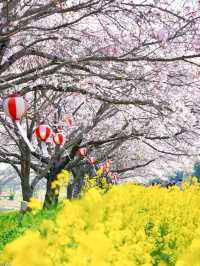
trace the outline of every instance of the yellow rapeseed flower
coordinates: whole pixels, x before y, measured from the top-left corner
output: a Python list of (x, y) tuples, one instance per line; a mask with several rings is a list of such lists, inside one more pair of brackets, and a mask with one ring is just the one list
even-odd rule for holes
[(59, 194), (59, 192), (62, 187), (66, 187), (68, 185), (70, 178), (70, 172), (66, 170), (62, 170), (58, 175), (57, 173), (56, 179), (52, 182), (51, 187), (55, 192), (55, 194)]
[(35, 212), (41, 209), (42, 209), (42, 203), (39, 199), (32, 197), (29, 202), (27, 206), (31, 209), (32, 209), (33, 212)]
[[(199, 185), (194, 178), (192, 178), (180, 188), (176, 187), (168, 189), (157, 186), (149, 187), (148, 188), (133, 184), (113, 186), (108, 192), (103, 194), (98, 189), (94, 188), (89, 189), (81, 199), (72, 201), (66, 200), (62, 209), (57, 216), (56, 221), (44, 221), (41, 226), (38, 232), (27, 231), (24, 235), (7, 245), (0, 257), (0, 265), (19, 266), (54, 266), (145, 266), (200, 266), (200, 194)], [(58, 180), (63, 179), (61, 174)]]

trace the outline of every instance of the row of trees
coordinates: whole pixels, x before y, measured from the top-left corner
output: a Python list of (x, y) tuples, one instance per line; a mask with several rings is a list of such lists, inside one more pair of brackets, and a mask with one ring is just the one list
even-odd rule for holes
[(175, 185), (180, 186), (186, 180), (192, 179), (190, 178), (193, 177), (197, 178), (198, 182), (200, 181), (200, 162), (198, 161), (196, 162), (195, 162), (192, 168), (187, 171), (182, 170), (178, 170), (173, 173), (173, 175), (171, 175), (164, 179), (156, 178), (150, 181), (149, 185), (160, 185), (164, 187), (174, 186)]
[[(20, 176), (24, 201), (29, 200), (37, 183), (43, 178), (47, 179), (47, 189), (46, 202), (50, 203), (49, 196), (52, 181), (61, 169), (66, 168), (71, 170), (76, 181), (87, 172), (86, 161), (77, 156), (77, 150), (81, 147), (87, 147), (89, 154), (95, 154), (99, 162), (106, 159), (112, 160), (112, 170), (122, 176), (135, 175), (151, 177), (161, 175), (163, 170), (176, 168), (181, 164), (187, 165), (199, 156), (199, 62), (200, 52), (199, 2), (184, 1), (180, 4), (169, 1), (76, 0), (72, 1), (26, 0), (16, 0), (12, 1), (0, 1), (0, 93), (2, 98), (16, 91), (25, 96), (29, 103), (28, 113), (23, 121), (29, 139), (38, 147), (38, 143), (34, 137), (34, 128), (43, 120), (53, 128), (61, 127), (66, 135), (66, 141), (63, 148), (50, 146), (50, 159), (43, 158), (39, 149), (31, 154), (28, 148), (19, 135), (14, 125), (2, 112), (0, 117), (1, 125), (0, 161), (11, 165)], [(64, 123), (65, 114), (72, 114), (75, 120), (73, 128), (68, 128)], [(31, 170), (36, 177), (30, 181)]]

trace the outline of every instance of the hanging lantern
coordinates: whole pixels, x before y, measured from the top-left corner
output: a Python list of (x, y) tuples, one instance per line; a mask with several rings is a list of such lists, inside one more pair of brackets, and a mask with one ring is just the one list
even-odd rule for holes
[(86, 156), (87, 152), (87, 149), (84, 147), (83, 147), (79, 149), (79, 154), (82, 156)]
[(91, 164), (95, 164), (96, 162), (96, 157), (95, 156), (91, 156), (89, 159), (89, 160)]
[(51, 130), (49, 126), (45, 124), (41, 123), (43, 124), (41, 124), (36, 128), (35, 133), (36, 137), (39, 139), (41, 140), (39, 141), (46, 141), (49, 137), (51, 133)]
[(65, 117), (65, 121), (68, 126), (71, 127), (72, 127), (74, 120), (72, 116), (70, 115), (66, 115)]
[(45, 143), (50, 136), (51, 132), (51, 130), (49, 126), (45, 124), (41, 123), (43, 124), (41, 124), (36, 128), (35, 133), (36, 137), (41, 141), (41, 144), (43, 156), (48, 157), (49, 155), (47, 149), (46, 143)]
[(21, 135), (31, 151), (34, 152), (35, 150), (28, 139), (26, 133), (21, 126), (19, 121), (21, 120), (21, 119), (25, 114), (27, 110), (27, 103), (24, 98), (18, 95), (12, 95), (3, 100), (3, 107), (4, 111), (16, 124)]
[(62, 132), (55, 132), (53, 138), (54, 143), (57, 145), (62, 145), (64, 140), (64, 136)]

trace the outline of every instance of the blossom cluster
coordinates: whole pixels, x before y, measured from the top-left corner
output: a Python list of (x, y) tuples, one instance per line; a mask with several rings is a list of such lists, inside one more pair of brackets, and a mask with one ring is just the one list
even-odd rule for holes
[(186, 183), (180, 188), (175, 186), (168, 189), (157, 186), (146, 187), (138, 185), (132, 184), (112, 186), (107, 193), (102, 193), (98, 189), (94, 188), (89, 189), (81, 199), (70, 201), (66, 200), (62, 210), (59, 212), (55, 221), (47, 220), (43, 221), (39, 231), (28, 231), (21, 237), (7, 245), (0, 257), (0, 265), (19, 266), (35, 266), (39, 265), (46, 266), (61, 266), (65, 265), (80, 266), (88, 265), (93, 266), (107, 266), (111, 265), (118, 266), (142, 265), (144, 266), (159, 265), (196, 266), (200, 264), (200, 258), (199, 254), (200, 244), (200, 199), (199, 186), (194, 178), (190, 184)]
[(56, 179), (52, 182), (51, 187), (53, 191), (54, 189), (55, 193), (55, 194), (59, 194), (59, 192), (62, 187), (66, 187), (68, 185), (70, 178), (70, 172), (66, 170), (62, 170), (61, 172), (57, 174)]
[(36, 198), (32, 197), (29, 202), (27, 206), (29, 208), (34, 212), (38, 212), (36, 211), (42, 209), (42, 204), (40, 200)]
[(84, 185), (83, 189), (82, 194), (91, 189), (92, 188), (100, 189), (99, 191), (100, 193), (104, 193), (104, 191), (106, 191), (111, 188), (112, 184), (107, 181), (106, 177), (103, 176), (103, 171), (100, 167), (96, 172), (96, 176), (95, 176), (92, 178), (90, 178), (87, 174), (84, 178)]

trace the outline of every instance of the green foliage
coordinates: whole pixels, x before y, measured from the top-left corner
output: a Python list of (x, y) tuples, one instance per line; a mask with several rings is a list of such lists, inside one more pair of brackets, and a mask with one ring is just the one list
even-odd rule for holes
[(6, 244), (10, 242), (15, 239), (22, 234), (28, 229), (37, 230), (44, 219), (49, 219), (54, 220), (58, 211), (59, 210), (61, 205), (55, 209), (46, 210), (42, 210), (38, 212), (34, 215), (30, 212), (24, 214), (17, 212), (10, 212), (0, 213), (0, 250), (2, 250)]

